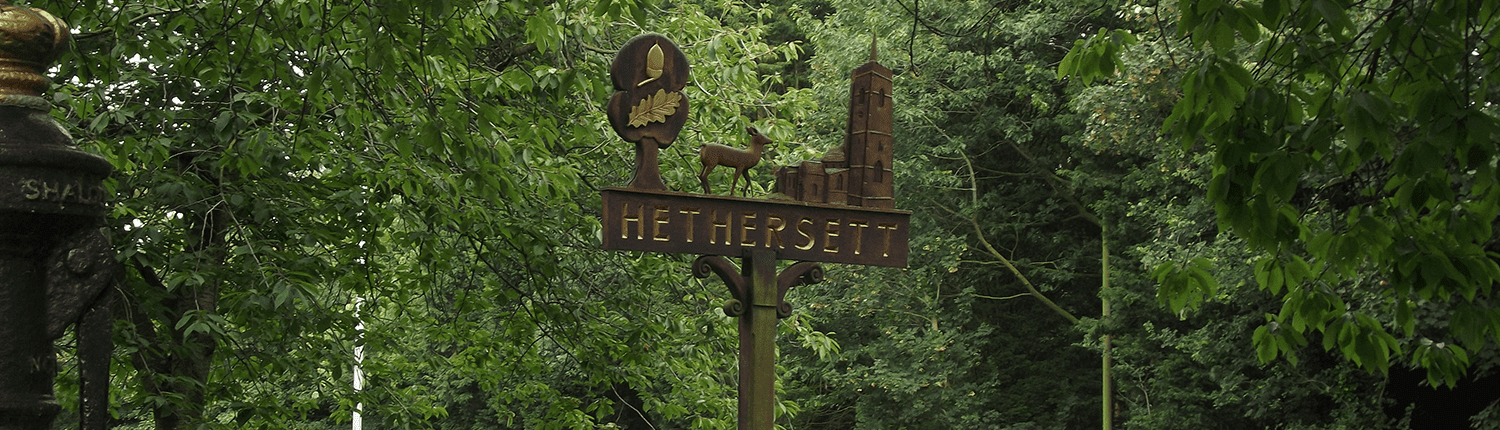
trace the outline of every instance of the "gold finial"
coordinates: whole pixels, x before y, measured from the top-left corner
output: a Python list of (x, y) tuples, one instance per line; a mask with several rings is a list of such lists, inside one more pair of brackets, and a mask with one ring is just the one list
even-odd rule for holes
[(44, 74), (49, 66), (68, 48), (70, 33), (65, 22), (44, 11), (37, 9), (13, 6), (3, 0), (0, 0), (0, 105), (21, 106), (47, 110), (52, 106), (42, 97), (50, 81)]

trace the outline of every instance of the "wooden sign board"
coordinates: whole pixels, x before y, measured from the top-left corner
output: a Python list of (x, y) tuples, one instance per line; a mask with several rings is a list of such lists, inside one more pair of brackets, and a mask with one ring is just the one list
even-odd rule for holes
[[(906, 268), (908, 259), (909, 212), (894, 209), (892, 80), (890, 70), (878, 64), (873, 40), (870, 61), (856, 68), (851, 78), (849, 122), (844, 144), (818, 160), (776, 169), (776, 198), (755, 199), (733, 196), (733, 188), (742, 176), (748, 181), (747, 170), (759, 163), (763, 148), (772, 142), (753, 127), (745, 128), (751, 137), (749, 149), (706, 143), (699, 151), (703, 168), (698, 175), (704, 194), (669, 191), (660, 178), (658, 150), (670, 146), (687, 120), (689, 104), (683, 90), (687, 81), (688, 61), (675, 44), (658, 34), (636, 36), (619, 50), (610, 68), (615, 90), (606, 112), (612, 126), (624, 140), (636, 143), (635, 175), (628, 187), (602, 190), (602, 240), (604, 249), (701, 254), (693, 265), (694, 277), (720, 276), (734, 298), (725, 302), (725, 315), (739, 317), (740, 370), (738, 426), (740, 430), (774, 430), (774, 343), (776, 320), (791, 315), (791, 307), (784, 299), (788, 288), (822, 281), (822, 262)], [(735, 167), (729, 196), (712, 195), (708, 176), (716, 166)], [(802, 260), (777, 274), (776, 260)], [(725, 256), (742, 258), (736, 270)]]
[(629, 188), (608, 188), (603, 191), (603, 249), (703, 254), (740, 257), (749, 249), (767, 249), (776, 251), (779, 259), (895, 267), (906, 267), (910, 212), (897, 210), (785, 200), (754, 199)]

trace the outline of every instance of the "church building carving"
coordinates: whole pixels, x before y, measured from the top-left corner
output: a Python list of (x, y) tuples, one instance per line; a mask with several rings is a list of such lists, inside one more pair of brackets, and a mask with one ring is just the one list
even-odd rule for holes
[(893, 131), (892, 75), (889, 69), (877, 62), (875, 46), (872, 41), (870, 60), (852, 71), (848, 123), (844, 143), (819, 160), (804, 161), (795, 165), (779, 167), (776, 171), (775, 191), (794, 200), (817, 203), (832, 203), (884, 209), (894, 209), (893, 150)]

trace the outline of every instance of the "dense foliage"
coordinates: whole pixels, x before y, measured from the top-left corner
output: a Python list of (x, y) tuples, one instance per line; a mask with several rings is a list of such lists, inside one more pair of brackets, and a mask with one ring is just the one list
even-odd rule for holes
[[(1500, 343), (1500, 308), (1492, 303), (1493, 286), (1500, 275), (1500, 244), (1493, 232), (1500, 209), (1500, 188), (1496, 187), (1497, 90), (1488, 83), (1500, 72), (1497, 5), (1480, 1), (1374, 2), (1304, 1), (1224, 2), (1211, 0), (1183, 2), (1175, 23), (1161, 25), (1146, 33), (1153, 43), (1179, 42), (1180, 67), (1185, 69), (1174, 89), (1181, 95), (1163, 126), (1186, 147), (1209, 144), (1215, 157), (1208, 197), (1215, 206), (1219, 225), (1241, 236), (1256, 252), (1256, 283), (1281, 299), (1283, 306), (1256, 335), (1257, 352), (1263, 361), (1284, 354), (1295, 363), (1295, 349), (1307, 344), (1306, 332), (1322, 333), (1323, 349), (1335, 349), (1367, 369), (1385, 373), (1393, 362), (1405, 361), (1428, 370), (1429, 383), (1453, 385), (1473, 366), (1488, 367), (1488, 360), (1471, 357)], [(1137, 38), (1118, 30), (1079, 44), (1061, 69), (1088, 79), (1111, 75), (1121, 47)], [(1188, 281), (1178, 296), (1212, 293), (1212, 284)]]
[[(75, 47), (56, 75), (54, 114), (84, 148), (103, 154), (119, 171), (107, 184), (118, 196), (108, 221), (126, 271), (117, 317), (112, 410), (117, 428), (344, 428), (357, 410), (367, 428), (733, 428), (736, 322), (719, 309), (728, 292), (717, 281), (692, 279), (685, 255), (601, 251), (598, 188), (626, 184), (634, 160), (604, 119), (613, 49), (642, 32), (668, 34), (691, 60), (691, 117), (678, 142), (661, 153), (663, 181), (673, 190), (697, 190), (697, 147), (706, 142), (741, 144), (752, 123), (777, 142), (751, 174), (750, 196), (769, 194), (772, 167), (815, 158), (843, 142), (850, 70), (876, 53), (895, 78), (897, 207), (913, 212), (909, 269), (828, 265), (828, 281), (791, 290), (794, 315), (780, 322), (777, 422), (786, 429), (891, 428), (1058, 429), (1091, 428), (1434, 428), (1401, 373), (1419, 367), (1426, 385), (1470, 386), (1494, 370), (1500, 339), (1500, 309), (1492, 304), (1500, 257), (1493, 231), (1500, 202), (1496, 179), (1495, 6), (1479, 0), (1426, 2), (982, 0), (547, 1), (41, 0), (31, 3), (66, 19), (75, 30)], [(1492, 429), (1500, 410), (1491, 391), (1457, 420)], [(362, 348), (366, 390), (352, 389), (355, 347)], [(67, 371), (58, 376), (67, 406), (78, 377)]]

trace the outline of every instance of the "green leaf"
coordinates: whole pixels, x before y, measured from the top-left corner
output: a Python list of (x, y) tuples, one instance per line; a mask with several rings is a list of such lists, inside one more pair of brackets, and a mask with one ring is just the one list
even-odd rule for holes
[(1359, 335), (1360, 331), (1356, 324), (1345, 324), (1339, 326), (1337, 337), (1337, 343), (1342, 354), (1347, 358), (1353, 361), (1357, 365), (1363, 365), (1363, 358), (1356, 349), (1356, 339)]
[(532, 80), (531, 76), (519, 68), (512, 68), (505, 71), (501, 76), (501, 80), (514, 91), (520, 92), (532, 87)]
[(1269, 28), (1276, 28), (1288, 7), (1289, 0), (1264, 0), (1261, 5), (1260, 22), (1261, 25)]
[(219, 113), (213, 121), (215, 134), (219, 134), (224, 132), (234, 118), (233, 112), (225, 110)]
[(1322, 346), (1325, 351), (1329, 351), (1338, 345), (1337, 338), (1337, 333), (1341, 332), (1342, 327), (1346, 323), (1342, 320), (1335, 320), (1323, 334)]
[(1267, 283), (1262, 285), (1263, 287), (1270, 290), (1273, 294), (1280, 294), (1282, 288), (1284, 284), (1284, 273), (1279, 265), (1269, 264), (1266, 269), (1267, 270), (1266, 279)]
[(1268, 326), (1262, 325), (1255, 330), (1252, 336), (1252, 341), (1255, 346), (1258, 360), (1262, 363), (1268, 363), (1276, 358), (1277, 353), (1277, 349), (1274, 343), (1271, 339), (1271, 335)]
[(1410, 302), (1403, 300), (1398, 300), (1396, 307), (1397, 315), (1396, 320), (1397, 324), (1402, 328), (1404, 335), (1409, 337), (1413, 335), (1415, 328), (1415, 320)]

